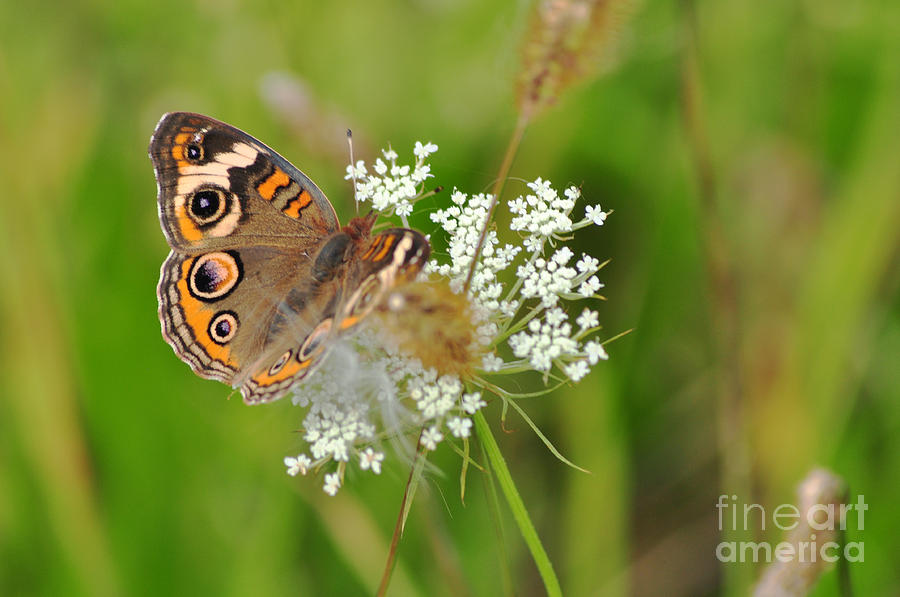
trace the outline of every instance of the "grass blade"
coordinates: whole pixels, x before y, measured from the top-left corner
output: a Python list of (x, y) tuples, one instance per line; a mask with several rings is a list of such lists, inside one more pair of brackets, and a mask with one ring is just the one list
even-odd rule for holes
[(473, 417), (478, 435), (484, 449), (485, 453), (521, 533), (543, 580), (548, 596), (555, 597), (563, 595), (556, 574), (516, 487), (504, 458), (495, 440), (488, 424), (483, 414), (479, 411)]

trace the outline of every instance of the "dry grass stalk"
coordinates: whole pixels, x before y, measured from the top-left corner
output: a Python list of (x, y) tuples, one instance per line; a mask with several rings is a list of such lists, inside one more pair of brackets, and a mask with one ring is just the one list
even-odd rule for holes
[(521, 118), (530, 120), (558, 100), (564, 91), (598, 73), (604, 61), (608, 60), (622, 24), (630, 14), (631, 0), (541, 0), (536, 4), (524, 42), (522, 65), (516, 97)]
[[(807, 515), (814, 506), (823, 505), (833, 507), (836, 512), (846, 500), (846, 488), (843, 480), (825, 469), (815, 469), (808, 474), (798, 487), (798, 507), (800, 524), (790, 532), (786, 539), (799, 553), (803, 544), (813, 542), (820, 545), (828, 541), (841, 542), (838, 529), (820, 530), (812, 528), (808, 522)], [(767, 567), (753, 593), (753, 597), (803, 597), (809, 593), (820, 576), (832, 564), (818, 557), (812, 561), (794, 558), (788, 561), (775, 561)], [(840, 516), (839, 522), (844, 523), (844, 517)]]
[(522, 62), (516, 93), (516, 99), (519, 115), (491, 193), (494, 197), (488, 212), (488, 216), (476, 249), (470, 272), (463, 288), (468, 289), (498, 201), (516, 153), (529, 123), (546, 108), (556, 103), (564, 91), (598, 73), (604, 62), (609, 60), (612, 48), (622, 25), (630, 14), (633, 0), (539, 0), (536, 4), (522, 48)]

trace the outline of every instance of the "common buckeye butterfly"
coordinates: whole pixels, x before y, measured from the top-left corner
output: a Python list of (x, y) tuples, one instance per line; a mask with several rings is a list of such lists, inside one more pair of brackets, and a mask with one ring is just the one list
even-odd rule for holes
[(333, 338), (358, 325), (390, 289), (413, 279), (430, 256), (430, 246), (423, 234), (407, 228), (392, 228), (372, 236), (375, 216), (355, 217), (343, 228), (326, 196), (306, 175), (257, 139), (227, 124), (199, 114), (176, 112), (163, 115), (150, 140), (149, 153), (157, 179), (159, 219), (171, 251), (163, 264), (157, 291), (162, 334), (177, 354), (201, 377), (219, 380), (240, 389), (246, 404), (266, 402), (279, 398), (315, 369)]

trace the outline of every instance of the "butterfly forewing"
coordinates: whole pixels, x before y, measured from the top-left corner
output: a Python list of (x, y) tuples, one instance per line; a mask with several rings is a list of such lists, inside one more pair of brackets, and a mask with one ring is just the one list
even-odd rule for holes
[(314, 249), (322, 239), (338, 229), (338, 221), (333, 208), (321, 190), (306, 176), (281, 156), (254, 138), (222, 122), (196, 114), (179, 112), (166, 114), (160, 121), (151, 139), (149, 150), (157, 178), (159, 213), (162, 226), (171, 247), (187, 253), (240, 246), (266, 246)]

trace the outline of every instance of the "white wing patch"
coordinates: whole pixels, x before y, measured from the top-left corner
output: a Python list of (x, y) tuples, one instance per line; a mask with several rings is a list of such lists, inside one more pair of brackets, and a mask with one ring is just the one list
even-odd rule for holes
[(232, 147), (232, 151), (218, 154), (215, 160), (207, 163), (180, 167), (176, 193), (173, 199), (176, 213), (187, 213), (186, 202), (191, 195), (201, 187), (215, 186), (223, 189), (228, 197), (230, 206), (228, 211), (215, 226), (204, 231), (204, 235), (212, 237), (223, 237), (232, 233), (237, 226), (241, 215), (241, 208), (239, 198), (231, 192), (228, 171), (232, 167), (246, 168), (256, 161), (259, 151), (245, 143), (235, 143)]

